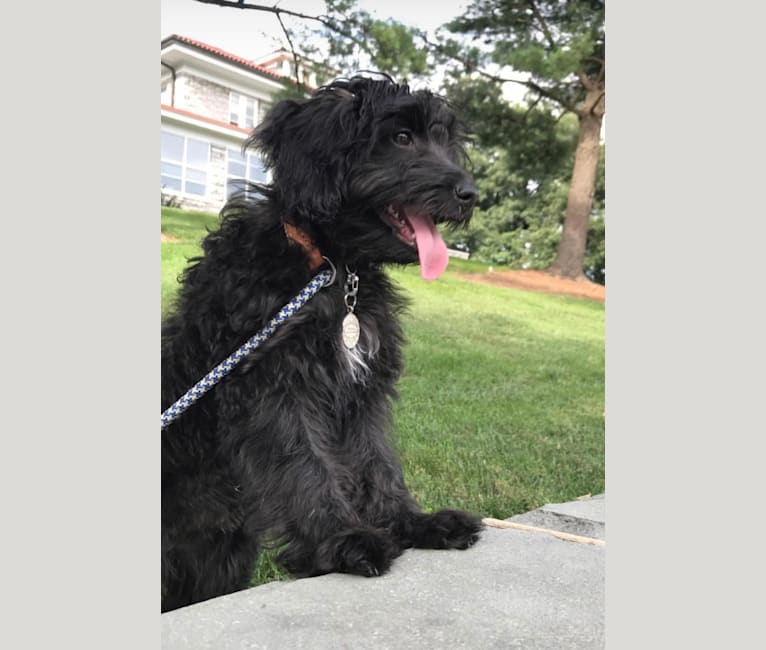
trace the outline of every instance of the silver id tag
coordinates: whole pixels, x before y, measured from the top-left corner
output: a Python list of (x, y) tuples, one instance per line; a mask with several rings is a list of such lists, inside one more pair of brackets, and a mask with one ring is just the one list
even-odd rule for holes
[(344, 318), (342, 322), (342, 339), (344, 344), (347, 348), (352, 349), (356, 346), (360, 336), (360, 327), (358, 319), (353, 312), (349, 312)]

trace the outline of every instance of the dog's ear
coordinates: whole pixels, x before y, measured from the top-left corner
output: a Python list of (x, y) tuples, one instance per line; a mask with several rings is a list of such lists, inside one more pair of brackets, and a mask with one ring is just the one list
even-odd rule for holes
[(275, 105), (245, 144), (259, 151), (272, 174), (272, 183), (285, 212), (284, 219), (293, 220), (296, 216), (302, 220), (326, 223), (334, 219), (345, 197), (346, 174), (352, 160), (358, 125), (355, 94), (341, 89), (321, 91), (307, 101), (284, 100)]

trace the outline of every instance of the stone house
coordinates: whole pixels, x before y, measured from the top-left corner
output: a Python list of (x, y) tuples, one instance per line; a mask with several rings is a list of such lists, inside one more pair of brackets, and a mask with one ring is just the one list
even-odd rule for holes
[(274, 94), (283, 88), (280, 79), (284, 76), (274, 60), (262, 65), (198, 41), (180, 35), (171, 35), (161, 41), (161, 189), (163, 194), (177, 197), (183, 207), (208, 211), (217, 213), (231, 193), (246, 181), (266, 181), (266, 173), (258, 156), (252, 152), (242, 153), (242, 144), (273, 103)]

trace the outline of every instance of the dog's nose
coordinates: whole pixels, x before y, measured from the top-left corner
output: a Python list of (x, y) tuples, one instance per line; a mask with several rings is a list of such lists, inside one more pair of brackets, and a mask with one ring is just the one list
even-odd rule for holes
[(462, 182), (455, 186), (454, 191), (457, 198), (460, 202), (467, 206), (472, 206), (477, 201), (479, 194), (477, 187), (472, 182)]

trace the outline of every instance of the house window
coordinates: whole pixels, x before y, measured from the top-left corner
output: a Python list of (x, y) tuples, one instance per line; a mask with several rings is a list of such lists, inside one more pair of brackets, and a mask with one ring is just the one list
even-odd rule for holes
[(207, 173), (210, 151), (210, 146), (208, 142), (171, 133), (162, 130), (161, 135), (161, 187), (172, 191), (195, 196), (206, 196)]
[(227, 149), (227, 198), (231, 197), (235, 192), (242, 192), (246, 190), (249, 183), (264, 183), (267, 179), (267, 174), (262, 161), (259, 156), (253, 153), (249, 152), (243, 155), (241, 151), (234, 149)]
[(229, 122), (246, 129), (251, 129), (255, 126), (260, 102), (256, 99), (232, 91), (230, 94), (230, 111)]

